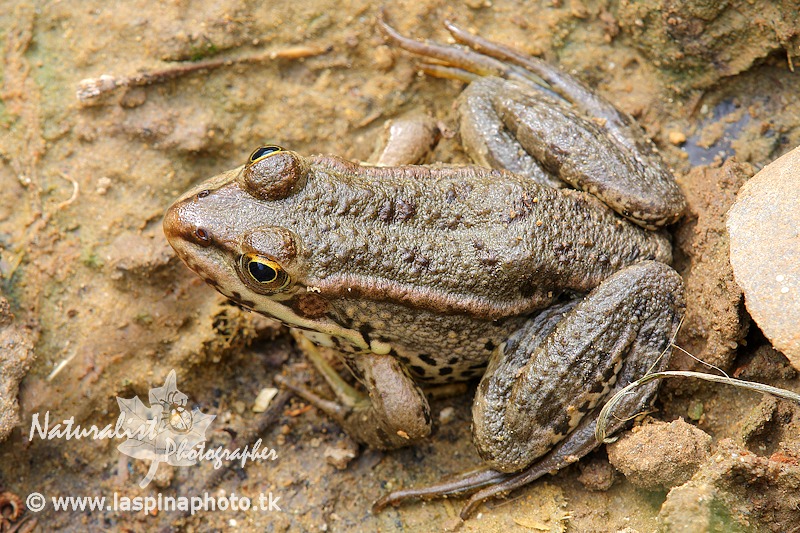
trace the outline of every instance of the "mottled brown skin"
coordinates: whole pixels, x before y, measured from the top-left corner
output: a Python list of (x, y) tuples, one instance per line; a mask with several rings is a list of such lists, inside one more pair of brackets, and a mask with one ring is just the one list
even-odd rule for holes
[[(479, 452), (492, 469), (430, 492), (412, 491), (390, 496), (384, 504), (419, 495), (453, 493), (498, 484), (489, 494), (512, 489), (593, 450), (594, 407), (609, 394), (654, 367), (662, 368), (683, 306), (681, 278), (668, 265), (672, 253), (666, 235), (646, 229), (677, 219), (684, 203), (678, 188), (658, 170), (653, 190), (641, 182), (654, 172), (629, 173), (653, 154), (605, 157), (595, 172), (583, 140), (607, 134), (555, 99), (552, 108), (537, 114), (553, 124), (512, 127), (516, 118), (505, 118), (502, 126), (532, 140), (537, 130), (580, 133), (543, 137), (545, 146), (559, 139), (567, 144), (534, 148), (504, 148), (496, 153), (523, 150), (536, 157), (548, 180), (480, 167), (426, 166), (368, 167), (330, 156), (307, 157), (276, 147), (260, 147), (246, 165), (217, 176), (189, 191), (168, 210), (164, 222), (165, 234), (183, 261), (217, 290), (247, 308), (277, 318), (299, 333), (296, 337), (336, 392), (338, 403), (325, 400), (286, 379), (277, 379), (336, 419), (355, 438), (373, 447), (388, 448), (411, 444), (429, 434), (431, 423), (429, 405), (418, 384), (465, 380), (485, 372), (473, 405), (474, 437)], [(480, 87), (462, 98), (461, 115), (479, 107), (472, 130), (500, 131), (487, 109), (509, 114), (497, 101), (531, 102), (530, 88), (499, 79), (483, 100)], [(314, 344), (335, 348), (368, 392), (366, 397), (343, 382), (316, 352)], [(644, 408), (656, 392), (654, 384), (627, 398), (618, 415), (621, 419)], [(557, 178), (586, 191), (549, 186)], [(597, 146), (624, 146), (620, 140), (603, 140)], [(612, 421), (610, 431), (620, 428), (624, 422)], [(603, 173), (615, 174), (607, 187)], [(623, 155), (640, 141), (631, 140)], [(535, 99), (539, 106), (550, 96)]]

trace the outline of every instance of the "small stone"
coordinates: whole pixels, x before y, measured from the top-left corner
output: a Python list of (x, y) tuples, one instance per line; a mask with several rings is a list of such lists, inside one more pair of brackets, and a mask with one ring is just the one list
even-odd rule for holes
[(800, 148), (795, 148), (763, 169), (745, 184), (737, 194), (737, 200), (728, 212), (727, 227), (730, 238), (730, 258), (736, 282), (743, 289), (747, 310), (776, 349), (786, 355), (794, 368), (800, 370), (800, 308), (800, 240), (798, 236), (800, 219)]
[(394, 65), (395, 59), (392, 51), (388, 45), (380, 45), (373, 50), (373, 63), (376, 68), (382, 71), (389, 71)]
[(323, 453), (325, 460), (330, 464), (339, 470), (345, 469), (354, 458), (358, 456), (359, 448), (358, 444), (350, 438), (346, 436), (338, 442), (336, 446), (327, 446)]
[(671, 144), (678, 146), (682, 145), (687, 141), (686, 135), (682, 132), (678, 130), (671, 130), (668, 134), (668, 139)]
[(260, 391), (255, 400), (252, 409), (253, 412), (258, 413), (265, 412), (269, 406), (273, 398), (277, 395), (278, 391), (276, 388), (265, 388)]
[(242, 400), (237, 400), (232, 403), (232, 406), (235, 412), (240, 415), (243, 414), (246, 408), (245, 402), (241, 401)]
[(698, 421), (700, 420), (703, 414), (704, 410), (704, 404), (700, 401), (695, 400), (690, 402), (689, 407), (688, 405), (687, 415), (691, 420)]
[(615, 470), (607, 460), (594, 459), (586, 463), (581, 463), (581, 473), (577, 480), (586, 488), (592, 491), (605, 491), (611, 488), (615, 480)]
[(104, 195), (107, 193), (112, 181), (109, 177), (102, 177), (98, 179), (97, 184), (95, 191), (99, 195)]
[(345, 449), (329, 446), (324, 450), (323, 455), (327, 463), (330, 464), (339, 470), (345, 469), (350, 462), (356, 457), (355, 451), (351, 449)]
[(445, 425), (451, 422), (454, 418), (455, 413), (455, 409), (451, 406), (442, 409), (439, 414), (439, 420), (442, 425)]

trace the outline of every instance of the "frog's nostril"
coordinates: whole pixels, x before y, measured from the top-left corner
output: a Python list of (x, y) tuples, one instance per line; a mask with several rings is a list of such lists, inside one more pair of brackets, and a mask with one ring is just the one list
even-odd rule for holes
[(202, 246), (209, 246), (211, 243), (211, 237), (208, 231), (203, 228), (197, 227), (194, 232), (195, 240)]

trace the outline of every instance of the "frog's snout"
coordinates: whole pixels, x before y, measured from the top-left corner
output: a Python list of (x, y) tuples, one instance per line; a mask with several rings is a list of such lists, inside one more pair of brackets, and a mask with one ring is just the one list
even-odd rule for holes
[[(168, 208), (165, 214), (163, 222), (163, 229), (166, 237), (171, 246), (180, 254), (180, 250), (184, 243), (190, 243), (202, 247), (207, 247), (212, 244), (212, 240), (210, 230), (205, 227), (196, 220), (196, 214), (191, 207), (191, 199), (184, 198), (177, 201)], [(201, 191), (197, 196), (202, 196), (205, 191)]]

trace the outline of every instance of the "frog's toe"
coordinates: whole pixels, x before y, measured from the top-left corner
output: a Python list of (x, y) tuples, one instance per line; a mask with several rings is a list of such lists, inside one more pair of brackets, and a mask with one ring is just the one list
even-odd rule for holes
[[(497, 485), (511, 476), (485, 467), (457, 475), (438, 483), (412, 488), (394, 491), (382, 497), (373, 504), (373, 513), (378, 513), (388, 506), (396, 506), (408, 500), (429, 500), (471, 494), (483, 488)], [(462, 518), (466, 517), (462, 513)]]

